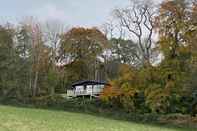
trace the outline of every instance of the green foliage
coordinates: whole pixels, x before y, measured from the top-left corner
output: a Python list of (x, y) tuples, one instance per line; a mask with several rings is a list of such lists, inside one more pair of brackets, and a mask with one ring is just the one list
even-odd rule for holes
[(9, 94), (17, 90), (15, 90), (17, 82), (16, 78), (17, 68), (15, 65), (16, 63), (17, 56), (15, 56), (16, 53), (14, 47), (14, 43), (12, 39), (13, 35), (13, 31), (12, 30), (5, 27), (1, 27), (0, 25), (0, 73), (0, 92), (1, 96), (6, 97), (8, 97), (13, 96)]

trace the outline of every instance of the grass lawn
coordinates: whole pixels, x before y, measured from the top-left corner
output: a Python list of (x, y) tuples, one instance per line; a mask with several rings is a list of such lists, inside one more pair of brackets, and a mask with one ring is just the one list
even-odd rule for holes
[(85, 114), (60, 111), (48, 110), (39, 109), (21, 108), (6, 106), (1, 106), (0, 104), (0, 131), (191, 131), (189, 130), (194, 131), (197, 129), (189, 129), (166, 127), (167, 126), (161, 127), (152, 125), (135, 123), (123, 121), (114, 120), (101, 117), (98, 117)]

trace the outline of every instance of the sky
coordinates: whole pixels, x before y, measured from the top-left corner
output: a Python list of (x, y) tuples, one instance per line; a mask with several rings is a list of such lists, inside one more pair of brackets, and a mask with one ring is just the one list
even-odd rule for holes
[(8, 21), (12, 23), (16, 23), (29, 16), (33, 16), (37, 18), (37, 19), (41, 21), (52, 20), (57, 20), (68, 25), (75, 26), (84, 26), (88, 27), (93, 26), (98, 26), (106, 22), (109, 18), (110, 14), (114, 8), (127, 6), (126, 5), (128, 4), (128, 0), (0, 0), (1, 1), (0, 8), (0, 23), (4, 23)]

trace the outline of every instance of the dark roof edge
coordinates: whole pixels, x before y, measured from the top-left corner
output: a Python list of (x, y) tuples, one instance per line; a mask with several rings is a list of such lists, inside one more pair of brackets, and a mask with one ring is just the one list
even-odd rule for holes
[(103, 81), (89, 80), (82, 80), (84, 81), (79, 81), (72, 84), (72, 88), (74, 86), (83, 85), (90, 84), (94, 85), (98, 84), (102, 85), (100, 84), (104, 85), (102, 84), (107, 85), (109, 85), (107, 82)]

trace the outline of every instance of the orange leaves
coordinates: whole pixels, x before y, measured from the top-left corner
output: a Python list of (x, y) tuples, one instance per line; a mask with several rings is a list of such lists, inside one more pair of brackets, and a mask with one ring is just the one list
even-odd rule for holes
[(110, 86), (105, 87), (102, 94), (100, 96), (101, 100), (108, 102), (113, 99), (118, 99), (121, 103), (123, 106), (125, 103), (124, 101), (122, 104), (121, 100), (130, 99), (126, 102), (132, 101), (132, 99), (135, 95), (137, 93), (137, 89), (134, 87), (138, 86), (136, 84), (137, 80), (136, 73), (130, 66), (126, 65), (123, 64), (120, 69), (120, 77), (118, 79), (110, 81)]
[(170, 15), (171, 15), (175, 17), (180, 18), (184, 16), (186, 12), (185, 7), (186, 7), (186, 3), (185, 0), (167, 0), (165, 1), (161, 4), (160, 11), (161, 14)]
[(64, 35), (61, 40), (61, 48), (62, 54), (66, 54), (72, 57), (72, 59), (76, 60), (77, 59), (82, 59), (93, 60), (95, 59), (97, 55), (101, 54), (104, 48), (106, 47), (107, 39), (98, 29), (94, 28), (84, 28), (80, 27), (78, 28), (73, 28), (65, 34)]
[(165, 2), (161, 4), (160, 13), (164, 13), (167, 9), (170, 13), (171, 12), (175, 14), (177, 11), (177, 7), (175, 5), (174, 1), (170, 1), (169, 0), (165, 1)]
[[(98, 58), (103, 52), (105, 48), (108, 41), (106, 37), (96, 28), (85, 28), (80, 27), (76, 28), (73, 28), (62, 36), (60, 43), (61, 45), (60, 49), (61, 53), (60, 52), (61, 56), (60, 57), (67, 60), (67, 65), (71, 65), (70, 68), (64, 69), (68, 72), (74, 76), (75, 76), (81, 79), (95, 79), (96, 73), (100, 68), (100, 61)], [(78, 79), (77, 79), (73, 81), (80, 80)]]
[(119, 71), (120, 75), (120, 79), (119, 77), (120, 81), (135, 81), (136, 77), (136, 73), (135, 70), (128, 65), (126, 64), (122, 64), (120, 67)]
[(194, 18), (195, 17), (197, 17), (197, 2), (193, 4), (193, 10), (192, 10)]
[(76, 28), (73, 28), (64, 35), (64, 39), (67, 41), (72, 41), (77, 43), (82, 42), (84, 42), (84, 45), (86, 41), (88, 43), (91, 42), (96, 41), (100, 41), (100, 44), (103, 46), (105, 43), (106, 45), (107, 39), (103, 33), (96, 28), (85, 28), (80, 27)]
[(113, 98), (115, 98), (121, 95), (121, 90), (117, 88), (115, 88), (111, 86), (106, 86), (100, 96), (100, 99), (104, 101), (108, 102)]

